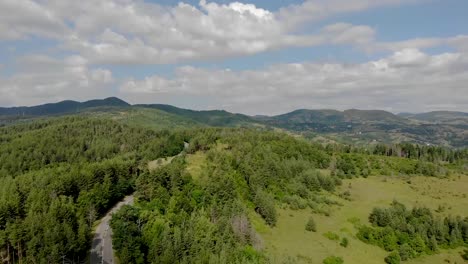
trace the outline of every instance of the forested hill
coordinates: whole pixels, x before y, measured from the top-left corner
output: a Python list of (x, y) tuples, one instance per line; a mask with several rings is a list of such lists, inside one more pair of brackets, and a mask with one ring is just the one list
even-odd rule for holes
[(56, 103), (51, 103), (42, 105), (27, 107), (22, 107), (0, 108), (0, 116), (39, 116), (56, 115), (60, 115), (79, 112), (86, 109), (96, 107), (110, 106), (119, 107), (127, 107), (131, 105), (126, 102), (116, 97), (110, 97), (102, 100), (97, 99), (84, 102), (78, 102), (69, 100), (63, 101)]
[(0, 128), (0, 263), (82, 263), (89, 251), (93, 222), (124, 196), (132, 192), (134, 187), (134, 182), (142, 169), (141, 164), (149, 160), (176, 155), (183, 149), (183, 141), (187, 140), (185, 135), (124, 125), (116, 121), (83, 116), (71, 116), (43, 120)]
[[(111, 225), (114, 250), (122, 263), (274, 263), (276, 250), (269, 250), (268, 245), (278, 239), (271, 236), (297, 213), (313, 214), (316, 219), (338, 224), (337, 229), (348, 220), (324, 219), (354, 206), (349, 203), (353, 194), (362, 194), (349, 187), (366, 179), (375, 178), (381, 185), (389, 174), (407, 178), (406, 182), (429, 176), (435, 179), (449, 177), (460, 182), (465, 179), (466, 153), (442, 148), (404, 145), (391, 148), (377, 146), (372, 150), (361, 148), (343, 148), (338, 145), (323, 146), (302, 138), (263, 128), (235, 128), (189, 127), (185, 129), (150, 129), (142, 122), (132, 123), (124, 116), (122, 120), (106, 112), (60, 117), (53, 117), (0, 127), (0, 263), (83, 263), (91, 247), (92, 229), (96, 221), (117, 202), (127, 195), (135, 193), (135, 205), (124, 207), (112, 217)], [(352, 252), (367, 254), (361, 247), (367, 243), (379, 246), (380, 240), (369, 240), (367, 233), (378, 239), (379, 229), (356, 229), (348, 225)], [(442, 238), (432, 245), (454, 247), (468, 242), (468, 228), (451, 232), (442, 221)], [(307, 239), (287, 237), (291, 228), (300, 228), (300, 233), (304, 235), (305, 220), (289, 225), (279, 238), (285, 241), (297, 241), (302, 244), (328, 241), (324, 236), (307, 233)], [(155, 169), (149, 169), (152, 163), (162, 164), (163, 158), (177, 156), (171, 162)], [(311, 224), (310, 230), (326, 232), (324, 221)], [(415, 258), (422, 254), (417, 246), (411, 244), (410, 258)], [(463, 200), (462, 194), (452, 194), (444, 202)], [(291, 261), (282, 263), (298, 263), (299, 254), (285, 257)], [(365, 219), (374, 204), (368, 204), (363, 213)], [(130, 119), (136, 119), (142, 108), (131, 108), (135, 115)], [(455, 222), (460, 226), (468, 226), (468, 222), (462, 219)], [(407, 240), (417, 239), (415, 232), (408, 234)], [(306, 258), (323, 259), (327, 256), (318, 255)], [(360, 231), (362, 242), (353, 238)], [(387, 187), (394, 193), (395, 188), (390, 182)], [(450, 205), (463, 207), (464, 203), (458, 202)], [(330, 250), (337, 251), (337, 246), (328, 246)], [(148, 109), (150, 114), (161, 110)], [(189, 142), (189, 147), (184, 149), (184, 142)]]
[(347, 123), (359, 123), (357, 122), (366, 123), (370, 122), (381, 123), (410, 123), (410, 120), (395, 115), (389, 112), (378, 110), (362, 110), (352, 109), (343, 111), (331, 110), (315, 110), (301, 109), (288, 113), (270, 117), (259, 117), (259, 119), (272, 123), (284, 124), (289, 123), (303, 124), (312, 123), (332, 124)]
[(249, 125), (257, 122), (248, 116), (240, 114), (235, 114), (222, 110), (216, 110), (198, 111), (186, 109), (179, 108), (174, 106), (162, 104), (151, 104), (149, 105), (135, 105), (135, 107), (141, 107), (157, 109), (170, 113), (175, 114), (186, 117), (203, 124), (213, 126), (228, 126)]
[[(318, 135), (326, 135), (337, 140), (355, 144), (368, 144), (372, 142), (382, 142), (386, 143), (405, 142), (411, 142), (421, 144), (440, 145), (456, 147), (468, 147), (468, 122), (459, 122), (455, 124), (439, 122), (424, 122), (395, 115), (389, 112), (378, 110), (358, 110), (354, 109), (342, 111), (330, 110), (311, 110), (301, 109), (286, 114), (268, 117), (268, 116), (255, 117), (257, 120), (267, 125), (305, 134)], [(435, 117), (431, 120), (438, 120)]]
[(407, 113), (402, 113), (398, 114), (399, 116), (414, 120), (416, 120), (431, 123), (439, 123), (462, 124), (468, 124), (468, 113), (461, 112), (447, 111), (433, 111), (435, 112), (421, 113), (417, 114)]
[(250, 116), (232, 113), (222, 110), (196, 111), (163, 104), (149, 104), (131, 105), (120, 99), (112, 97), (101, 100), (93, 100), (85, 102), (65, 101), (59, 103), (28, 107), (0, 108), (0, 125), (12, 123), (21, 120), (54, 115), (55, 116), (83, 113), (87, 114), (104, 113), (109, 117), (131, 123), (143, 124), (148, 127), (159, 128), (189, 127), (200, 126), (233, 127), (258, 127), (279, 128), (310, 137), (323, 136), (334, 141), (364, 145), (377, 142), (384, 143), (395, 143), (408, 142), (427, 145), (437, 145), (460, 148), (468, 147), (468, 114), (457, 112), (434, 112), (419, 114), (403, 114), (397, 115), (381, 110), (362, 110), (352, 109), (343, 111), (331, 110), (312, 110), (302, 109), (276, 116)]

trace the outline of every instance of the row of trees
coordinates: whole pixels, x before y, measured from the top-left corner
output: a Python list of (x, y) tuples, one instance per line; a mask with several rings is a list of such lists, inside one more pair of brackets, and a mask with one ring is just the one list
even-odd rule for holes
[(333, 175), (336, 175), (341, 178), (366, 177), (370, 175), (419, 175), (443, 177), (449, 175), (452, 170), (440, 164), (419, 160), (409, 159), (394, 157), (383, 157), (374, 155), (341, 153), (342, 154), (336, 154), (330, 165), (331, 170)]
[(388, 251), (393, 253), (386, 259), (387, 263), (399, 263), (399, 260), (407, 260), (425, 254), (432, 254), (438, 251), (439, 248), (453, 248), (464, 245), (468, 245), (468, 218), (452, 217), (439, 218), (433, 215), (429, 208), (417, 208), (409, 210), (402, 204), (394, 201), (389, 209), (375, 208), (369, 216), (369, 221), (372, 223), (373, 227), (364, 226), (360, 227), (357, 236), (363, 241), (370, 244), (376, 245)]
[(428, 146), (409, 143), (387, 144), (379, 144), (371, 145), (364, 147), (360, 146), (337, 144), (329, 144), (325, 147), (328, 153), (335, 153), (339, 152), (344, 153), (354, 153), (372, 155), (377, 155), (391, 157), (399, 157), (420, 160), (430, 162), (443, 162), (452, 163), (465, 162), (468, 158), (468, 149), (455, 149), (439, 146)]

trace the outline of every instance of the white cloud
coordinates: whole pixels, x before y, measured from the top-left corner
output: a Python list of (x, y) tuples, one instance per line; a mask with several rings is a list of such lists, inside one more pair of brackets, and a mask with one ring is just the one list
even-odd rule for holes
[(294, 29), (303, 25), (311, 21), (318, 21), (338, 14), (362, 11), (373, 8), (379, 7), (414, 3), (423, 1), (419, 0), (380, 0), (376, 1), (364, 0), (305, 0), (303, 3), (289, 6), (279, 9), (278, 16), (285, 26), (288, 28)]
[(397, 52), (386, 58), (361, 64), (350, 64), (310, 63), (273, 65), (263, 70), (251, 71), (214, 70), (190, 67), (179, 68), (172, 79), (154, 76), (139, 80), (129, 79), (121, 87), (122, 96), (131, 100), (150, 103), (169, 96), (201, 96), (210, 98), (210, 104), (220, 108), (227, 106), (231, 111), (255, 114), (264, 113), (268, 114), (284, 112), (299, 108), (329, 108), (344, 109), (351, 108), (380, 109), (384, 108), (396, 111), (422, 111), (433, 110), (441, 105), (450, 105), (453, 109), (467, 111), (468, 94), (466, 90), (466, 84), (468, 80), (468, 62), (466, 54), (448, 53), (432, 56), (415, 49), (408, 49)]
[(56, 17), (54, 13), (50, 10), (34, 1), (28, 0), (2, 0), (0, 3), (0, 40), (10, 40), (23, 39), (32, 36), (42, 36), (52, 38), (58, 38), (67, 31), (66, 27), (62, 20)]
[(32, 55), (17, 59), (17, 67), (21, 70), (13, 75), (8, 77), (0, 77), (0, 89), (1, 99), (0, 103), (5, 106), (8, 105), (28, 105), (41, 104), (45, 102), (53, 102), (68, 99), (84, 100), (92, 98), (109, 96), (112, 93), (111, 86), (114, 82), (111, 71), (104, 69), (91, 69), (85, 59), (79, 56), (71, 56), (61, 60), (42, 55)]
[[(61, 48), (80, 54), (93, 64), (165, 64), (195, 61), (217, 60), (229, 57), (244, 56), (287, 47), (308, 47), (329, 44), (352, 45), (368, 51), (394, 48), (398, 44), (390, 43), (377, 44), (375, 40), (375, 31), (368, 26), (339, 23), (325, 27), (323, 31), (316, 35), (298, 33), (300, 26), (307, 22), (320, 20), (339, 13), (354, 12), (376, 7), (408, 3), (408, 1), (396, 0), (369, 1), (365, 0), (307, 0), (303, 4), (289, 6), (274, 12), (257, 7), (252, 4), (233, 2), (229, 4), (220, 4), (203, 0), (196, 6), (180, 3), (174, 6), (163, 6), (153, 3), (134, 0), (42, 0), (35, 2), (28, 0), (5, 0), (0, 5), (0, 39), (25, 37), (32, 34), (47, 37), (61, 37)], [(408, 47), (419, 48), (421, 47), (401, 43), (397, 50)]]
[(345, 23), (338, 23), (336, 24), (328, 25), (321, 31), (329, 38), (329, 42), (333, 44), (349, 44), (359, 46), (363, 46), (368, 45), (374, 42), (375, 36), (375, 30), (368, 26), (360, 25), (356, 26), (351, 24)]

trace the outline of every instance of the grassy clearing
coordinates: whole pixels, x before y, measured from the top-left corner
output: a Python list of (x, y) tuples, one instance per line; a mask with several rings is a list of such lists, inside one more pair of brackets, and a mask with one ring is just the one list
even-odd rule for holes
[[(453, 176), (447, 179), (420, 176), (411, 178), (378, 176), (373, 177), (344, 180), (343, 184), (337, 192), (350, 191), (351, 202), (334, 195), (330, 198), (338, 201), (344, 206), (338, 207), (333, 207), (330, 218), (323, 215), (312, 214), (310, 210), (292, 210), (280, 207), (277, 225), (273, 228), (268, 227), (262, 218), (252, 210), (249, 215), (252, 224), (263, 239), (264, 247), (271, 259), (271, 263), (316, 263), (321, 264), (324, 258), (332, 255), (342, 257), (347, 264), (378, 263), (384, 263), (384, 259), (389, 253), (378, 247), (366, 244), (356, 238), (355, 223), (368, 223), (368, 216), (372, 209), (377, 206), (386, 207), (395, 199), (410, 207), (417, 206), (426, 206), (434, 210), (442, 209), (438, 214), (443, 216), (448, 214), (468, 216), (468, 198), (466, 197), (468, 188), (468, 176)], [(405, 262), (411, 264), (434, 263), (464, 263), (459, 254), (460, 250), (444, 250), (439, 254), (431, 256), (426, 256)], [(188, 163), (187, 170), (195, 180), (203, 179), (203, 172), (207, 167), (206, 152), (197, 152), (186, 157)], [(306, 231), (305, 227), (311, 215), (317, 224), (317, 232)], [(347, 248), (340, 246), (340, 240), (345, 237), (350, 241)], [(328, 238), (330, 234), (335, 234), (340, 237), (334, 240)], [(219, 143), (216, 147), (221, 150), (227, 148)], [(322, 173), (326, 174), (330, 172), (323, 169)]]
[[(353, 223), (368, 223), (367, 219), (370, 212), (376, 206), (386, 207), (395, 199), (410, 207), (417, 206), (426, 206), (434, 210), (444, 208), (437, 214), (444, 215), (467, 215), (468, 201), (466, 197), (466, 190), (468, 190), (468, 177), (456, 177), (443, 179), (424, 177), (414, 177), (410, 179), (393, 177), (370, 177), (366, 179), (362, 178), (343, 181), (341, 192), (348, 190), (351, 194), (351, 201), (344, 200), (336, 197), (344, 205), (340, 207), (335, 207), (330, 217), (319, 215), (312, 215), (310, 210), (303, 210), (295, 211), (288, 209), (280, 209), (277, 227), (270, 228), (261, 223), (261, 219), (251, 218), (255, 228), (263, 237), (266, 251), (271, 255), (273, 263), (322, 263), (323, 259), (330, 255), (341, 256), (347, 264), (370, 263), (384, 263), (383, 258), (389, 254), (378, 247), (366, 244), (355, 238), (356, 230)], [(459, 254), (460, 250), (444, 250), (439, 254), (431, 256), (426, 256), (406, 262), (411, 264), (428, 263), (464, 263)], [(311, 214), (317, 224), (317, 232), (306, 232), (305, 226)], [(344, 236), (350, 240), (347, 248), (340, 246), (340, 241)], [(339, 240), (331, 240), (323, 235), (333, 233), (339, 236)]]
[(157, 169), (158, 167), (166, 165), (170, 163), (174, 157), (169, 157), (165, 158), (161, 158), (153, 161), (148, 162), (148, 169), (151, 171), (153, 171)]
[(199, 151), (194, 154), (187, 155), (186, 158), (187, 164), (186, 171), (190, 173), (194, 180), (199, 180), (202, 176), (202, 174), (206, 165), (206, 154), (203, 152)]

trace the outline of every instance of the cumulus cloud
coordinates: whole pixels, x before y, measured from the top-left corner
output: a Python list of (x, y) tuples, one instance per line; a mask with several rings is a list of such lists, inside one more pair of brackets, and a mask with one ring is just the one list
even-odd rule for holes
[(0, 90), (1, 98), (0, 102), (3, 106), (10, 105), (29, 105), (40, 104), (46, 102), (53, 102), (72, 98), (77, 100), (81, 100), (105, 96), (112, 94), (111, 86), (114, 82), (111, 71), (104, 69), (94, 69), (90, 68), (87, 61), (83, 57), (77, 56), (69, 56), (62, 60), (57, 59), (43, 55), (31, 55), (18, 58), (16, 67), (20, 70), (11, 76), (5, 77), (0, 77)]
[[(79, 5), (77, 14), (69, 13), (67, 17), (73, 20), (76, 31), (66, 39), (65, 46), (70, 49), (78, 52), (92, 61), (98, 63), (120, 63), (129, 64), (136, 63), (161, 64), (204, 59), (214, 59), (232, 56), (247, 55), (288, 46), (300, 46), (313, 45), (320, 42), (319, 37), (290, 34), (284, 30), (281, 23), (272, 12), (259, 8), (254, 5), (235, 2), (228, 4), (219, 4), (212, 2), (200, 1), (198, 7), (182, 3), (172, 7), (162, 7), (158, 5), (143, 2), (104, 0), (96, 5)], [(69, 7), (63, 4), (63, 0), (49, 6), (60, 13), (66, 13)]]
[(222, 4), (201, 0), (198, 5), (190, 5), (181, 2), (174, 6), (162, 6), (155, 3), (133, 0), (86, 0), (82, 1), (66, 0), (5, 0), (0, 3), (0, 39), (22, 38), (31, 35), (61, 38), (61, 48), (80, 54), (94, 64), (164, 64), (196, 61), (215, 60), (229, 57), (244, 56), (287, 47), (308, 47), (327, 44), (352, 45), (368, 51), (386, 49), (397, 50), (408, 47), (421, 48), (417, 43), (387, 43), (377, 44), (375, 40), (375, 31), (369, 26), (340, 23), (328, 26), (316, 35), (299, 33), (302, 26), (311, 21), (317, 21), (340, 13), (353, 12), (384, 6), (410, 3), (415, 1), (389, 0), (374, 1), (362, 0), (306, 0), (302, 4), (288, 6), (274, 12), (260, 8), (252, 4), (233, 2), (229, 4)]
[(274, 65), (262, 70), (250, 71), (217, 70), (189, 67), (182, 67), (177, 70), (174, 78), (164, 78), (160, 76), (153, 76), (140, 80), (128, 79), (120, 88), (122, 95), (132, 100), (154, 102), (161, 98), (192, 95), (209, 97), (211, 101), (210, 105), (215, 108), (226, 108), (232, 111), (253, 114), (277, 114), (300, 108), (328, 108), (345, 109), (349, 108), (376, 109), (384, 109), (396, 111), (424, 111), (437, 109), (442, 105), (449, 106), (455, 110), (467, 111), (468, 95), (465, 90), (468, 79), (468, 59), (465, 53), (446, 53), (432, 56), (415, 49), (405, 49), (385, 58), (360, 64), (308, 63)]
[(294, 29), (311, 21), (317, 21), (337, 14), (361, 11), (377, 7), (412, 3), (416, 0), (381, 0), (377, 1), (361, 0), (306, 0), (302, 3), (288, 6), (280, 9), (277, 16), (283, 21), (284, 25), (288, 28)]
[(0, 3), (0, 40), (9, 40), (24, 39), (30, 36), (42, 36), (52, 38), (58, 38), (65, 33), (67, 29), (63, 21), (56, 16), (51, 10), (34, 1), (28, 0), (2, 0)]
[[(32, 36), (56, 39), (59, 44), (60, 52), (65, 58), (59, 59), (45, 55), (29, 55), (17, 58), (15, 65), (4, 65), (9, 71), (0, 70), (0, 105), (31, 104), (67, 99), (84, 99), (113, 95), (112, 86), (119, 86), (121, 95), (135, 102), (162, 102), (168, 98), (182, 98), (186, 101), (195, 98), (204, 104), (199, 107), (226, 108), (235, 111), (250, 113), (277, 113), (299, 108), (378, 108), (393, 106), (396, 111), (424, 111), (443, 106), (466, 111), (467, 93), (463, 85), (467, 80), (468, 36), (462, 35), (444, 38), (421, 38), (384, 42), (380, 41), (375, 29), (367, 25), (356, 25), (340, 22), (322, 26), (324, 20), (340, 14), (360, 11), (375, 8), (419, 2), (425, 0), (308, 0), (272, 11), (248, 3), (234, 2), (227, 4), (205, 0), (193, 5), (181, 2), (168, 7), (142, 0), (2, 0), (0, 4), (0, 41), (26, 39)], [(123, 81), (115, 78), (109, 70), (100, 68), (102, 64), (173, 64), (219, 60), (231, 57), (246, 56), (272, 50), (299, 47), (311, 47), (321, 45), (350, 45), (360, 52), (379, 54), (391, 54), (382, 59), (359, 64), (321, 63), (305, 63), (273, 65), (261, 70), (234, 71), (227, 69), (208, 69), (186, 66), (176, 69), (173, 79), (156, 75), (140, 79), (128, 78)], [(424, 49), (439, 46), (449, 46), (455, 48), (453, 52), (436, 55), (425, 54)], [(46, 53), (55, 55), (58, 47), (52, 47)]]

